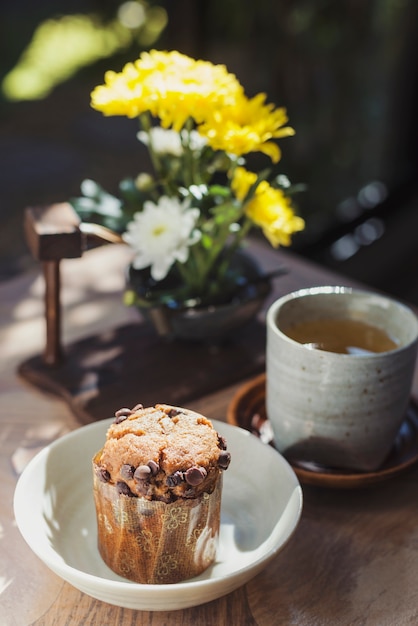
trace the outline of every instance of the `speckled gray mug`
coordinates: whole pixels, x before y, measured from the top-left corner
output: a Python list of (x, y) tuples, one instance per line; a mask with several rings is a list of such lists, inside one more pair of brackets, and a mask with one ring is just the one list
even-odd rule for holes
[[(391, 298), (370, 292), (343, 287), (315, 287), (288, 294), (273, 303), (267, 313), (266, 386), (266, 409), (273, 431), (276, 448), (289, 459), (315, 463), (328, 467), (368, 471), (376, 471), (390, 452), (405, 415), (410, 397), (417, 353), (418, 335), (418, 319), (411, 309)], [(290, 338), (284, 331), (292, 324), (313, 319), (349, 317), (362, 321), (384, 330), (397, 341), (398, 347), (389, 351), (364, 355), (343, 354), (311, 348)]]

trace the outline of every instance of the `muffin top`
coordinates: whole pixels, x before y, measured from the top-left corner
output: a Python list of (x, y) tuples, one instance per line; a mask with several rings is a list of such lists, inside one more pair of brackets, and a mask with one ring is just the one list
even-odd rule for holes
[(188, 409), (162, 404), (158, 404), (153, 407), (136, 406), (132, 409), (121, 409), (115, 413), (115, 422), (108, 428), (106, 441), (102, 449), (94, 458), (94, 470), (100, 480), (114, 484), (119, 493), (127, 496), (171, 502), (179, 498), (194, 498), (204, 493), (212, 493), (221, 472), (229, 466), (230, 458), (224, 438), (219, 435), (208, 418)]

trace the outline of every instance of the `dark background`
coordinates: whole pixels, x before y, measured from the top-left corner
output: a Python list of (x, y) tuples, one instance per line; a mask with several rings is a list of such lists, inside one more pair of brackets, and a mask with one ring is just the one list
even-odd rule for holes
[[(304, 182), (308, 189), (297, 197), (298, 209), (308, 223), (305, 232), (294, 238), (293, 250), (322, 264), (418, 304), (417, 72), (418, 4), (415, 0), (256, 0), (171, 0), (142, 2), (145, 11), (156, 10), (167, 17), (167, 24), (151, 47), (176, 50), (225, 65), (237, 75), (249, 96), (264, 90), (277, 106), (285, 106), (297, 136), (282, 141), (281, 170), (295, 183)], [(74, 75), (60, 79), (49, 94), (38, 100), (12, 100), (2, 91), (0, 95), (0, 280), (5, 280), (33, 265), (22, 234), (22, 213), (27, 205), (63, 201), (78, 194), (81, 180), (92, 177), (113, 193), (122, 177), (139, 173), (147, 165), (141, 162), (140, 146), (135, 137), (137, 123), (121, 118), (105, 118), (90, 108), (90, 93), (109, 68), (117, 71), (151, 45), (137, 39), (113, 55), (82, 66)], [(0, 82), (15, 67), (42, 22), (73, 14), (95, 15), (98, 22), (114, 19), (121, 1), (14, 0), (13, 4), (0, 0)], [(65, 41), (58, 42), (53, 58), (64, 56)]]

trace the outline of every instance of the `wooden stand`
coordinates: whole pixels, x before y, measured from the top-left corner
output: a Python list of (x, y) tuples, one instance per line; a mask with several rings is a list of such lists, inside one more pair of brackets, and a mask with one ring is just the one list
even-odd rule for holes
[(69, 204), (59, 204), (48, 207), (29, 208), (26, 213), (25, 226), (28, 243), (33, 255), (43, 264), (45, 283), (46, 346), (43, 354), (30, 358), (19, 366), (18, 372), (28, 382), (43, 390), (60, 396), (69, 404), (76, 415), (83, 422), (110, 417), (120, 406), (133, 406), (139, 402), (148, 405), (158, 402), (181, 405), (201, 396), (262, 372), (265, 365), (265, 326), (257, 321), (250, 322), (243, 332), (231, 333), (227, 342), (217, 344), (165, 341), (149, 326), (140, 322), (119, 327), (74, 343), (63, 348), (61, 339), (60, 266), (61, 259), (81, 257), (87, 246), (87, 235), (108, 241), (119, 241), (118, 236), (105, 229), (82, 224)]
[(46, 344), (43, 359), (48, 365), (55, 365), (61, 361), (63, 357), (61, 341), (60, 270), (60, 261), (65, 258), (77, 258), (82, 256), (85, 243), (80, 226), (80, 220), (70, 205), (65, 203), (39, 207), (30, 207), (26, 210), (24, 225), (27, 242), (34, 258), (42, 262), (45, 281), (45, 309), (46, 331)]

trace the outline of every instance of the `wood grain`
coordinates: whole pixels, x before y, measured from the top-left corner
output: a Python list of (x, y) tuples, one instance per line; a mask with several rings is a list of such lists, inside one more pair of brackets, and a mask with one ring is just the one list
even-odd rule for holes
[(67, 349), (65, 358), (54, 367), (49, 366), (40, 355), (32, 357), (19, 365), (18, 372), (27, 381), (66, 400), (81, 422), (85, 423), (111, 416), (122, 406), (133, 407), (139, 402), (147, 406), (163, 401), (180, 406), (263, 371), (265, 366), (265, 326), (255, 321), (248, 324), (241, 333), (231, 334), (228, 340), (219, 345), (202, 344), (193, 342), (165, 341), (158, 337), (152, 328), (138, 322), (121, 326), (71, 344)]
[(60, 599), (36, 622), (36, 626), (73, 626), (77, 625), (90, 626), (108, 625), (139, 626), (186, 626), (191, 624), (195, 625), (216, 626), (257, 626), (257, 623), (252, 616), (248, 604), (244, 587), (218, 600), (193, 608), (177, 611), (159, 612), (138, 611), (117, 607), (89, 598), (68, 585), (68, 589), (64, 588), (62, 594), (65, 595), (66, 610), (64, 614), (60, 608)]
[[(418, 470), (414, 469), (398, 477), (365, 489), (343, 490), (303, 486), (304, 508), (300, 524), (290, 541), (262, 572), (243, 587), (213, 602), (182, 611), (166, 612), (142, 612), (123, 609), (90, 598), (55, 576), (28, 548), (15, 525), (13, 514), (13, 494), (18, 475), (29, 458), (50, 441), (80, 425), (80, 420), (65, 402), (26, 383), (15, 374), (19, 365), (42, 352), (44, 340), (43, 328), (42, 281), (39, 275), (28, 273), (0, 286), (0, 341), (2, 348), (0, 374), (0, 626), (198, 626), (408, 626), (418, 623)], [(134, 321), (120, 302), (127, 249), (115, 247), (108, 250), (98, 248), (79, 259), (66, 261), (63, 267), (64, 309), (66, 348)], [(256, 244), (255, 249), (270, 270), (277, 264), (287, 264), (290, 273), (277, 280), (274, 296), (296, 288), (317, 284), (349, 283), (342, 277), (329, 273), (290, 254), (267, 252)], [(239, 380), (229, 380), (217, 390), (204, 389), (201, 396), (190, 397), (189, 407), (216, 419), (225, 419), (229, 402), (246, 378), (242, 369)]]

